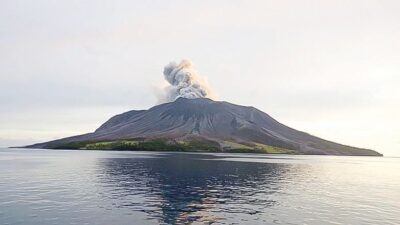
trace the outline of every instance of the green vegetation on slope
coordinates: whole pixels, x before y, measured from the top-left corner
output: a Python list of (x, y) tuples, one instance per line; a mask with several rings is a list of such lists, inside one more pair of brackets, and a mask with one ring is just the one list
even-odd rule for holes
[(288, 149), (270, 146), (258, 143), (252, 144), (244, 144), (234, 143), (236, 142), (225, 141), (224, 144), (229, 147), (225, 147), (224, 150), (228, 152), (239, 153), (254, 153), (275, 154), (299, 154), (297, 151)]
[(58, 149), (70, 149), (93, 150), (132, 150), (155, 151), (202, 151), (215, 152), (219, 151), (219, 145), (217, 142), (209, 141), (170, 141), (159, 139), (155, 140), (142, 141), (132, 140), (123, 140), (109, 141), (87, 142), (74, 142), (59, 144), (51, 146), (50, 144), (49, 148)]
[(92, 150), (120, 150), (143, 151), (171, 151), (194, 152), (220, 152), (243, 153), (254, 153), (277, 154), (294, 154), (299, 153), (294, 150), (284, 149), (285, 148), (274, 147), (257, 143), (253, 144), (242, 144), (229, 141), (225, 141), (222, 150), (219, 143), (214, 141), (208, 140), (173, 141), (161, 139), (157, 139), (155, 140), (124, 140), (102, 141), (96, 141), (74, 142), (50, 145), (48, 148), (57, 149), (69, 149)]

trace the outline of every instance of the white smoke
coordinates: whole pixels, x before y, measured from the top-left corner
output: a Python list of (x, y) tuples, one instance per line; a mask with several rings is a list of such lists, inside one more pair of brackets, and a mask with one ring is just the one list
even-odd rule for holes
[(214, 98), (213, 93), (206, 81), (201, 77), (197, 73), (193, 68), (190, 60), (184, 59), (180, 63), (172, 62), (165, 66), (163, 71), (165, 80), (170, 84), (164, 89), (164, 93), (162, 97), (161, 101), (165, 102), (169, 102), (174, 101), (180, 97), (192, 99), (197, 98)]

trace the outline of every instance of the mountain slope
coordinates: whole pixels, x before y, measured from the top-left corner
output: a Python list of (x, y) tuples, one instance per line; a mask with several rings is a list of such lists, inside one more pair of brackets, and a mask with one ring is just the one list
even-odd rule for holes
[(157, 105), (148, 110), (130, 111), (111, 118), (92, 133), (62, 139), (34, 145), (27, 147), (53, 148), (68, 143), (120, 140), (150, 140), (161, 139), (175, 142), (191, 140), (204, 141), (210, 141), (218, 143), (220, 150), (228, 150), (236, 148), (250, 148), (258, 146), (271, 146), (283, 149), (287, 149), (299, 154), (357, 155), (381, 155), (375, 151), (347, 146), (328, 141), (288, 127), (280, 123), (265, 113), (255, 108), (236, 105), (226, 102), (213, 101), (205, 98), (192, 99), (180, 98), (174, 102)]

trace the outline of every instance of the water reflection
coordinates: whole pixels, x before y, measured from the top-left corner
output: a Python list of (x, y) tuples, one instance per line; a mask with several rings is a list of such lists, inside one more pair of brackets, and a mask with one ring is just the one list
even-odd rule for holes
[(241, 214), (250, 215), (257, 220), (262, 220), (261, 216), (266, 208), (275, 205), (274, 194), (280, 191), (282, 187), (280, 182), (287, 171), (291, 169), (290, 165), (286, 164), (254, 163), (213, 160), (217, 156), (207, 155), (183, 154), (168, 154), (150, 158), (121, 158), (99, 159), (98, 164), (104, 171), (100, 176), (98, 182), (103, 190), (102, 197), (109, 199), (115, 207), (126, 207), (132, 210), (146, 212), (150, 219), (157, 219), (159, 223), (172, 224), (190, 224), (194, 222), (200, 222), (208, 224), (224, 220), (231, 216)]

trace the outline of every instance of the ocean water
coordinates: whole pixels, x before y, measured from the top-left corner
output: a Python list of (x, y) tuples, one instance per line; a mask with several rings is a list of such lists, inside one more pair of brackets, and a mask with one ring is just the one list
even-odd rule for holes
[(39, 150), (0, 149), (0, 224), (27, 224), (31, 225), (70, 224), (120, 225), (129, 224), (270, 224), (400, 224), (400, 158), (371, 157), (306, 156), (235, 154), (210, 154), (98, 151)]

